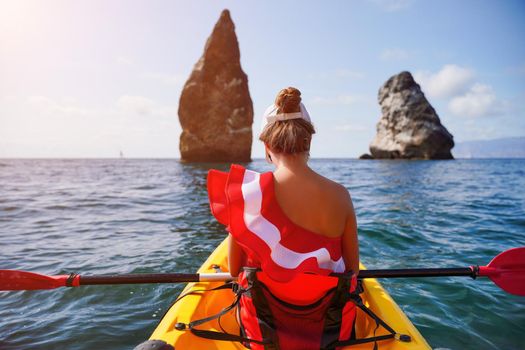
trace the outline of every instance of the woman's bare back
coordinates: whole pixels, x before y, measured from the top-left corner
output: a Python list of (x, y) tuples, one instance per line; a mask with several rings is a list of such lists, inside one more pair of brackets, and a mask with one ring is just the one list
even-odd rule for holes
[(327, 237), (333, 238), (342, 237), (343, 257), (348, 268), (357, 271), (359, 258), (357, 238), (357, 225), (350, 195), (345, 187), (318, 174), (311, 170), (294, 173), (286, 169), (279, 169), (274, 174), (274, 184), (275, 192), (279, 205), (286, 216), (297, 225), (314, 233)]
[(339, 237), (343, 234), (350, 204), (350, 198), (346, 189), (342, 186), (310, 170), (305, 173), (294, 174), (290, 172), (280, 171), (274, 172), (275, 184), (274, 182), (277, 200), (284, 213), (297, 225), (308, 230), (326, 237)]

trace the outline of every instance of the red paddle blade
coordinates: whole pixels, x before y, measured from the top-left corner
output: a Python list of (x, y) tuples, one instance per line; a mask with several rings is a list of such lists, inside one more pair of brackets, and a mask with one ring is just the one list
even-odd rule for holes
[(61, 287), (66, 285), (66, 281), (69, 276), (68, 275), (48, 276), (30, 272), (11, 270), (0, 270), (0, 290), (6, 291), (9, 290), (28, 290), (51, 289)]
[(502, 289), (511, 294), (525, 296), (525, 247), (521, 247), (517, 248), (513, 248), (499, 254), (486, 266), (479, 266), (479, 276), (484, 276), (488, 277), (498, 286)]

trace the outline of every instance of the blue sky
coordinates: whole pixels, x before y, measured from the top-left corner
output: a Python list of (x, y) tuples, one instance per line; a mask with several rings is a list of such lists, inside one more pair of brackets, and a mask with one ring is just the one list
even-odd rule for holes
[[(380, 115), (376, 91), (390, 76), (404, 70), (411, 71), (456, 142), (525, 135), (525, 1), (458, 1), (386, 0), (340, 1), (48, 1), (0, 0), (0, 157), (116, 157), (121, 149), (127, 157), (179, 157), (178, 142), (180, 131), (177, 110), (182, 87), (203, 50), (205, 42), (223, 9), (228, 7), (235, 23), (241, 52), (241, 64), (248, 77), (255, 113), (254, 133), (258, 133), (261, 114), (281, 87), (294, 86), (303, 91), (303, 99), (317, 129), (311, 152), (313, 157), (356, 157), (367, 151)], [(252, 156), (263, 157), (263, 146), (254, 140)]]

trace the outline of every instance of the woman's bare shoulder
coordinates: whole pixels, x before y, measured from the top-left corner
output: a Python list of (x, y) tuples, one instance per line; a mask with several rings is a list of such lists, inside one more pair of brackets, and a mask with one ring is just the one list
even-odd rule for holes
[(345, 207), (352, 208), (352, 203), (350, 194), (346, 187), (339, 183), (325, 177), (321, 175), (318, 175), (321, 180), (322, 184), (322, 188), (324, 192), (325, 192), (332, 197), (337, 201), (339, 205), (344, 205)]

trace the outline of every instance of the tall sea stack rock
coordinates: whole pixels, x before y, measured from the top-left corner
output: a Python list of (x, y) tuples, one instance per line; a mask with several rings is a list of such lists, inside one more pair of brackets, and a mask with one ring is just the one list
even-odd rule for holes
[(369, 148), (374, 159), (394, 159), (398, 158), (407, 159), (453, 159), (451, 150), (454, 145), (453, 137), (441, 123), (437, 113), (425, 97), (419, 86), (414, 80), (411, 74), (405, 71), (391, 77), (379, 90), (378, 99), (382, 112), (382, 116), (377, 125), (377, 133)]
[(224, 10), (221, 15), (206, 43), (203, 55), (195, 65), (193, 70), (183, 89), (180, 99), (178, 112), (181, 125), (183, 130), (180, 139), (180, 146), (181, 160), (192, 162), (241, 162), (250, 161), (252, 140), (253, 104), (249, 93), (247, 76), (243, 71), (240, 64), (240, 53), (234, 25), (232, 21), (228, 10)]

